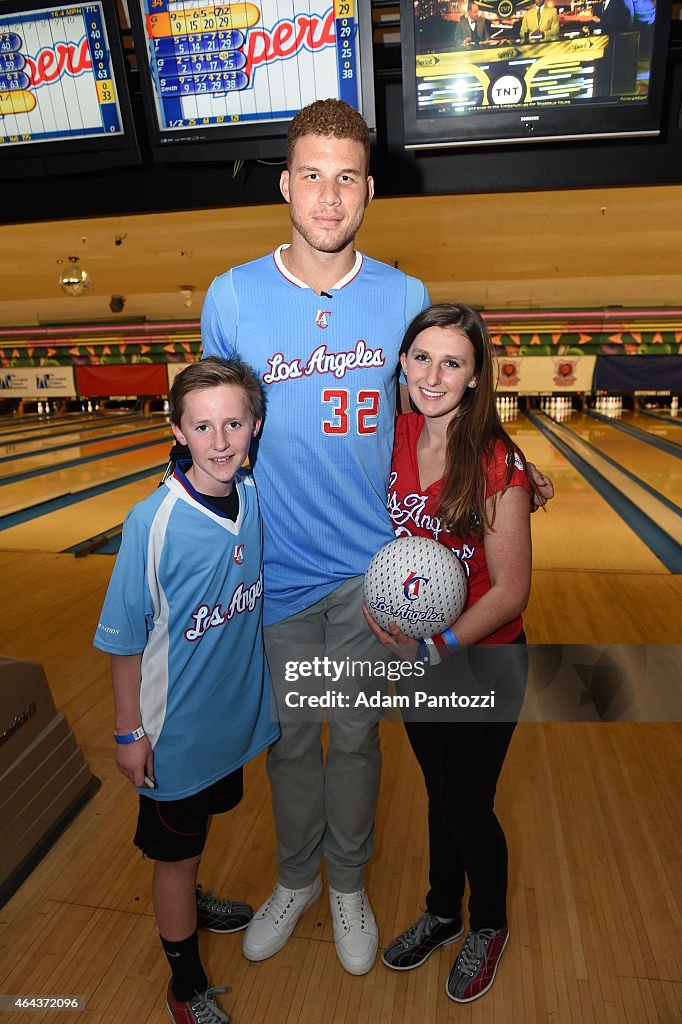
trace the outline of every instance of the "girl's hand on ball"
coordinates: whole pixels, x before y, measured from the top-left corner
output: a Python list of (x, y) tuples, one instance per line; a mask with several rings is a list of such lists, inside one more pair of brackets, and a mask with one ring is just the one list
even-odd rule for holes
[(390, 622), (387, 631), (378, 625), (371, 615), (366, 605), (363, 605), (363, 613), (371, 630), (379, 642), (404, 660), (415, 661), (418, 649), (418, 641), (404, 634), (395, 622)]

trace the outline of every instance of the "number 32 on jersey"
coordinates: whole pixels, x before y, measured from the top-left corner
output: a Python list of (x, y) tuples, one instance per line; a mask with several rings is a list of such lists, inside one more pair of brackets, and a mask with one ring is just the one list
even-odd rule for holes
[(376, 434), (380, 395), (379, 391), (361, 389), (356, 394), (345, 388), (325, 388), (322, 392), (322, 403), (329, 406), (329, 418), (322, 420), (322, 430), (325, 435), (346, 435), (353, 431), (361, 435)]

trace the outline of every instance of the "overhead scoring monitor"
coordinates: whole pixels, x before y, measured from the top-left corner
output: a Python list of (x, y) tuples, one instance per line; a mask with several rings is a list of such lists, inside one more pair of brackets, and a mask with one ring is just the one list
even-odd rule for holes
[(84, 170), (93, 166), (136, 161), (139, 157), (136, 147), (115, 17), (106, 0), (92, 0), (64, 5), (45, 0), (41, 3), (3, 4), (0, 10), (0, 165), (3, 175)]
[(374, 115), (369, 4), (364, 4), (362, 17), (359, 13), (359, 0), (258, 0), (228, 4), (219, 0), (136, 0), (132, 13), (147, 109), (150, 116), (153, 149), (165, 159), (219, 159), (225, 156), (253, 157), (283, 154), (287, 123), (306, 103), (329, 97), (341, 98), (363, 114), (373, 128)]

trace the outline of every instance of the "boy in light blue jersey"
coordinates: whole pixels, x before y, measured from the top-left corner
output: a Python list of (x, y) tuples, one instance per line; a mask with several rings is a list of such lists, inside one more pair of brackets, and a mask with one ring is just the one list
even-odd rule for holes
[(245, 929), (253, 913), (249, 905), (220, 900), (196, 887), (197, 872), (211, 814), (232, 809), (242, 797), (242, 765), (278, 738), (279, 727), (270, 720), (270, 685), (262, 644), (262, 528), (255, 486), (250, 474), (241, 470), (249, 445), (261, 426), (263, 395), (251, 368), (239, 363), (210, 358), (189, 367), (177, 376), (170, 393), (170, 421), (177, 441), (188, 446), (193, 461), (178, 463), (172, 478), (130, 511), (95, 636), (95, 645), (110, 654), (114, 695), (118, 768), (137, 788), (141, 798), (135, 844), (154, 861), (153, 899), (159, 934), (172, 971), (165, 1009), (176, 1024), (217, 1024), (228, 1020), (214, 999), (219, 989), (210, 988), (198, 953), (197, 924), (222, 932)]

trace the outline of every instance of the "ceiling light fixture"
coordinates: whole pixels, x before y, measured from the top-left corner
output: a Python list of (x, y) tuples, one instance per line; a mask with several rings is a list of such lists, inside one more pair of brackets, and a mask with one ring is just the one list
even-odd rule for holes
[(89, 290), (91, 286), (91, 280), (87, 271), (79, 265), (77, 256), (69, 256), (69, 266), (61, 271), (59, 277), (59, 284), (63, 292), (74, 297), (79, 297)]

